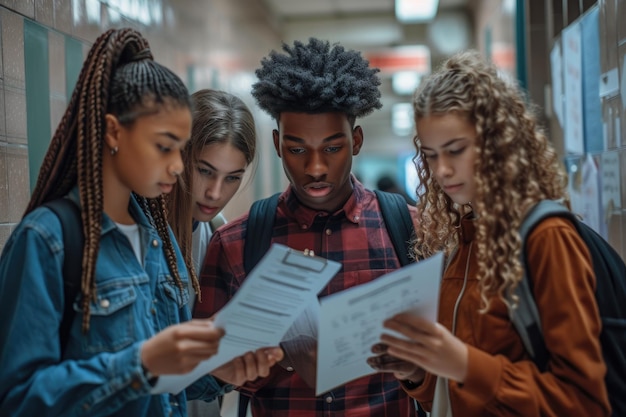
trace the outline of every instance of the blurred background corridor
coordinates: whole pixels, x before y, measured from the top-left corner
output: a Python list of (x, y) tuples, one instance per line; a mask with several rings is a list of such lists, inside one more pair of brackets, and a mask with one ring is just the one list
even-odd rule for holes
[(385, 177), (414, 199), (415, 186), (411, 96), (421, 79), (452, 53), (469, 48), (478, 49), (501, 69), (502, 75), (521, 84), (538, 108), (541, 122), (561, 154), (570, 174), (570, 191), (576, 211), (626, 258), (626, 55), (626, 0), (585, 1), (581, 0), (394, 0), (0, 0), (0, 250), (23, 213), (48, 144), (64, 111), (87, 50), (99, 34), (111, 27), (134, 27), (143, 33), (151, 44), (155, 59), (177, 72), (192, 92), (207, 87), (228, 91), (241, 97), (255, 113), (259, 143), (257, 171), (228, 206), (225, 213), (230, 219), (247, 211), (251, 202), (283, 189), (287, 183), (274, 151), (271, 133), (275, 123), (255, 106), (249, 91), (261, 58), (286, 43), (314, 36), (360, 50), (372, 65), (381, 69), (383, 108), (357, 122), (364, 128), (365, 145), (352, 170), (368, 188), (377, 188), (381, 178)]

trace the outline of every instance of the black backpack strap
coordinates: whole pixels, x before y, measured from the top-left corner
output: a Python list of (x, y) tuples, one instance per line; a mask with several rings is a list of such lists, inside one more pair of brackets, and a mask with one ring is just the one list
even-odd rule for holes
[(82, 257), (84, 238), (82, 230), (81, 213), (79, 206), (69, 198), (60, 198), (43, 204), (56, 214), (60, 221), (63, 232), (64, 258), (63, 267), (64, 297), (64, 311), (59, 331), (60, 335), (61, 352), (64, 352), (68, 342), (71, 326), (75, 315), (73, 304), (81, 288), (82, 264)]
[(256, 201), (251, 206), (248, 217), (246, 231), (246, 236), (244, 244), (244, 268), (247, 275), (269, 249), (273, 232), (274, 220), (280, 193), (276, 193), (270, 197)]
[(560, 216), (570, 219), (577, 227), (577, 221), (574, 215), (564, 206), (555, 200), (542, 200), (531, 209), (521, 224), (519, 231), (522, 244), (522, 264), (524, 276), (516, 288), (515, 293), (518, 297), (518, 305), (516, 309), (509, 312), (510, 318), (522, 340), (525, 348), (539, 369), (545, 370), (549, 357), (547, 349), (545, 345), (542, 331), (541, 320), (534, 298), (531, 279), (528, 269), (528, 261), (526, 253), (526, 246), (527, 238), (535, 227), (546, 218), (554, 216)]
[(402, 266), (407, 265), (415, 261), (409, 257), (409, 246), (414, 234), (414, 225), (404, 197), (398, 194), (374, 190), (377, 197), (386, 226), (388, 232), (394, 246), (395, 251)]
[[(274, 221), (280, 192), (270, 197), (254, 202), (250, 209), (247, 222), (246, 236), (244, 244), (244, 268), (247, 274), (251, 271), (261, 258), (269, 249), (273, 232)], [(405, 199), (400, 195), (376, 190), (375, 192), (379, 201), (384, 221), (400, 262), (403, 266), (412, 262), (408, 255), (408, 245), (411, 240), (414, 227)], [(245, 417), (250, 397), (241, 392), (239, 396), (238, 417)]]

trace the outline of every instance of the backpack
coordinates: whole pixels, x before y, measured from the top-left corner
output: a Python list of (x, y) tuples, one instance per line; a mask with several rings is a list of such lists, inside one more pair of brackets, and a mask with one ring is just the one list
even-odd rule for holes
[(82, 255), (84, 239), (81, 220), (81, 212), (79, 206), (69, 198), (59, 198), (42, 204), (56, 214), (60, 221), (63, 232), (64, 258), (63, 264), (64, 310), (59, 330), (60, 338), (61, 352), (64, 352), (68, 342), (71, 327), (75, 314), (73, 307), (73, 303), (81, 288), (82, 262)]
[[(276, 193), (270, 197), (254, 202), (250, 209), (247, 222), (246, 237), (244, 245), (244, 268), (247, 275), (269, 249), (273, 232), (274, 220), (278, 203), (278, 198), (281, 193)], [(407, 203), (402, 195), (375, 190), (385, 224), (397, 256), (402, 267), (415, 261), (408, 256), (409, 250), (408, 244), (411, 240), (414, 229), (414, 225), (407, 207)], [(239, 417), (245, 417), (250, 397), (242, 392), (239, 397)], [(417, 416), (424, 416), (423, 411), (420, 407)], [(253, 235), (255, 239), (247, 239)]]
[[(257, 201), (252, 204), (247, 222), (246, 236), (254, 236), (254, 239), (245, 238), (244, 249), (244, 268), (247, 275), (270, 248), (273, 231), (274, 219), (278, 203), (278, 198), (281, 193), (277, 193), (269, 197)], [(405, 199), (398, 194), (375, 190), (386, 227), (401, 265), (404, 266), (415, 261), (408, 256), (409, 250), (408, 244), (411, 240), (414, 227)]]
[(614, 416), (626, 416), (626, 266), (624, 261), (608, 242), (561, 204), (552, 200), (543, 200), (532, 209), (524, 220), (520, 228), (520, 234), (522, 242), (522, 263), (524, 267), (525, 275), (515, 291), (519, 299), (518, 308), (510, 313), (512, 321), (521, 337), (527, 351), (541, 370), (545, 369), (548, 361), (548, 354), (541, 330), (540, 317), (532, 294), (532, 277), (528, 276), (527, 257), (523, 254), (527, 237), (538, 224), (547, 217), (560, 216), (571, 221), (590, 252), (596, 281), (595, 297), (599, 309), (602, 326), (600, 341), (607, 370), (605, 381)]

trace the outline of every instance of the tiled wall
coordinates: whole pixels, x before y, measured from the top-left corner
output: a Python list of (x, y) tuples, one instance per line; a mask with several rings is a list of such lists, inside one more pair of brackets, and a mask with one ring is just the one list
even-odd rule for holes
[[(220, 88), (239, 95), (255, 113), (258, 131), (267, 136), (271, 121), (256, 109), (249, 93), (254, 68), (268, 51), (280, 45), (278, 35), (265, 9), (259, 3), (246, 0), (188, 0), (184, 2), (169, 0), (0, 0), (0, 251), (25, 209), (48, 143), (65, 109), (86, 52), (97, 36), (110, 27), (135, 27), (150, 41), (155, 59), (169, 67), (182, 77), (191, 91), (205, 87)], [(278, 179), (258, 174), (229, 205), (230, 217), (246, 211), (251, 201), (267, 192)], [(275, 172), (275, 160), (268, 154), (263, 156), (259, 172)]]
[[(26, 109), (23, 24), (22, 16), (5, 8), (0, 8), (0, 30), (2, 53), (2, 63), (0, 75), (0, 245), (4, 242), (10, 233), (14, 224), (19, 220), (29, 196), (29, 173), (26, 118)], [(16, 1), (10, 2), (15, 4), (16, 8), (22, 10), (33, 7), (33, 1)]]
[[(279, 27), (258, 0), (0, 0), (0, 251), (16, 222), (20, 220), (48, 143), (63, 112), (90, 43), (102, 32), (111, 27), (131, 26), (141, 31), (149, 41), (156, 59), (178, 73), (192, 91), (205, 87), (220, 88), (239, 95), (250, 107), (255, 116), (259, 140), (259, 165), (254, 176), (225, 210), (230, 218), (246, 211), (252, 201), (282, 188), (285, 180), (271, 144), (272, 121), (257, 109), (249, 93), (254, 69), (267, 52), (280, 46)], [(620, 106), (623, 97), (619, 94), (612, 98), (616, 110), (609, 113), (605, 102), (604, 120), (608, 134), (615, 143), (609, 151), (618, 155), (621, 190), (621, 208), (612, 213), (608, 230), (611, 243), (626, 257), (626, 173), (626, 106)], [(601, 49), (605, 57), (612, 59), (620, 74), (624, 74), (626, 31), (619, 24), (626, 16), (626, 2), (619, 0), (599, 1), (602, 10), (601, 30), (606, 40)], [(488, 39), (493, 45), (512, 44), (511, 22), (502, 20), (503, 0), (481, 0), (474, 2), (477, 45), (485, 45)], [(545, 50), (551, 48), (550, 33), (556, 37), (561, 28), (552, 23), (546, 36), (532, 36), (528, 46), (528, 58), (533, 70), (528, 72), (529, 87), (534, 103), (543, 104), (547, 70)], [(540, 16), (546, 9), (545, 23), (559, 21), (557, 3), (531, 2), (530, 16)], [(558, 127), (551, 126), (550, 130), (558, 149), (563, 147)], [(548, 46), (539, 51), (533, 39), (544, 39)], [(529, 23), (530, 32), (544, 21)], [(552, 4), (552, 9), (543, 7)]]

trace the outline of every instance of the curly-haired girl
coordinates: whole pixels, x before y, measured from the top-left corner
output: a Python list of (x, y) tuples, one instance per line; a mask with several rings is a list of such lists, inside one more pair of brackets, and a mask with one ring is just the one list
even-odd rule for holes
[(522, 416), (609, 415), (610, 409), (604, 381), (605, 367), (599, 342), (601, 324), (594, 294), (595, 280), (589, 252), (572, 223), (561, 217), (546, 218), (529, 235), (525, 248), (535, 297), (541, 318), (549, 360), (545, 371), (538, 368), (528, 355), (520, 338), (509, 318), (509, 308), (515, 308), (517, 300), (513, 292), (523, 276), (519, 227), (529, 209), (543, 199), (560, 200), (569, 205), (566, 189), (566, 176), (555, 152), (537, 125), (524, 97), (512, 83), (505, 80), (475, 52), (464, 52), (452, 57), (417, 90), (413, 101), (417, 133), (414, 141), (417, 151), (416, 164), (421, 186), (418, 190), (419, 227), (415, 244), (416, 256), (426, 257), (443, 250), (450, 259), (442, 280), (439, 310), (439, 325), (409, 314), (401, 314), (387, 321), (386, 326), (403, 334), (407, 339), (385, 335), (373, 351), (384, 354), (370, 361), (379, 370), (394, 372), (410, 395), (435, 416)]
[[(152, 416), (185, 415), (186, 397), (211, 399), (223, 392), (225, 385), (212, 376), (205, 376), (177, 395), (150, 393), (159, 375), (189, 372), (200, 362), (216, 353), (223, 333), (208, 320), (189, 320), (186, 264), (168, 226), (163, 195), (171, 191), (183, 169), (181, 152), (191, 133), (190, 99), (184, 84), (173, 72), (153, 61), (147, 41), (133, 29), (111, 30), (98, 37), (88, 54), (67, 109), (49, 146), (30, 202), (23, 217), (6, 244), (0, 262), (0, 313), (4, 322), (0, 337), (0, 416)], [(214, 372), (222, 381), (238, 384), (268, 373), (270, 365), (283, 356), (280, 349), (259, 350), (235, 359)], [(80, 207), (80, 220), (84, 236), (82, 259), (66, 259), (62, 228), (58, 217), (44, 204), (59, 198), (67, 198)], [(64, 299), (63, 264), (69, 262), (82, 262), (81, 290), (75, 299)], [(67, 340), (61, 340), (60, 325), (68, 302), (76, 309)]]

